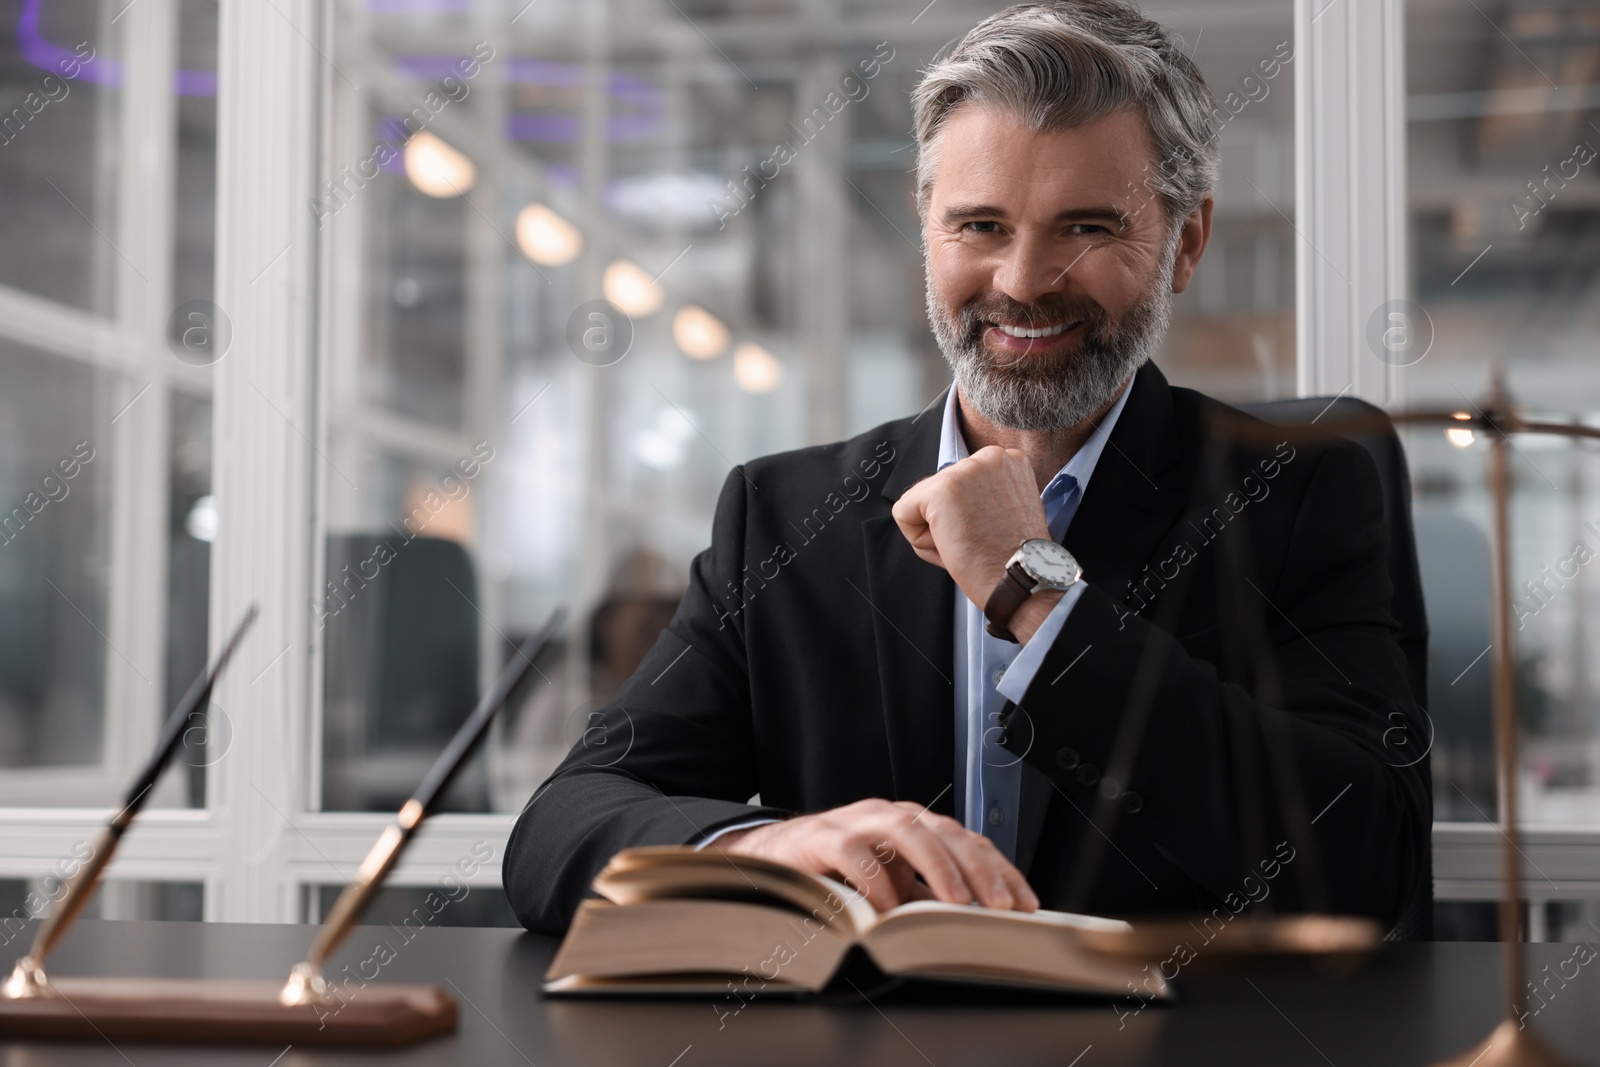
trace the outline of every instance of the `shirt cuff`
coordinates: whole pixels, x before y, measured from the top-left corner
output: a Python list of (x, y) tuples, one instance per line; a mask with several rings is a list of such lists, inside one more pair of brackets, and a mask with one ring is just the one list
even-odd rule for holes
[(1059, 601), (1026, 644), (996, 686), (1000, 694), (1014, 703), (1020, 704), (1026, 692), (1031, 685), (1048, 652), (1061, 631), (1071, 610), (1083, 593), (1086, 584), (1080, 580), (1067, 589)]
[(698, 851), (703, 849), (722, 836), (737, 830), (746, 829), (782, 820), (770, 818), (755, 818), (719, 828), (706, 835), (703, 839), (692, 846)]

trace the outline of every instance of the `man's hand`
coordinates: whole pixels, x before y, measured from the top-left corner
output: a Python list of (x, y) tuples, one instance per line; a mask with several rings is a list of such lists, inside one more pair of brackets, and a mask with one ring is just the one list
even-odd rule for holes
[[(982, 608), (1003, 577), (1007, 561), (1025, 538), (1051, 538), (1031, 463), (1022, 451), (989, 446), (913, 485), (895, 504), (892, 513), (900, 529), (921, 559), (944, 568), (972, 602)], [(1061, 594), (1040, 594), (1030, 599), (1018, 613), (1017, 622), (1027, 619), (1026, 634), (1015, 625), (1011, 629), (1020, 637), (1029, 636)]]
[(717, 839), (709, 847), (730, 853), (760, 857), (846, 881), (881, 912), (907, 901), (932, 898), (962, 904), (976, 901), (988, 907), (1033, 912), (1040, 904), (1023, 875), (982, 835), (968, 830), (954, 819), (931, 812), (917, 803), (870, 799), (831, 810), (732, 832)]

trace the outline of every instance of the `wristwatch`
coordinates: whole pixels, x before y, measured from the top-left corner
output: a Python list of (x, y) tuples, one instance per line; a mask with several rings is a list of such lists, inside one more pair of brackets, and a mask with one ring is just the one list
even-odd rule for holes
[(991, 594), (984, 607), (987, 632), (998, 638), (1018, 644), (1018, 639), (1009, 631), (1009, 624), (1015, 613), (1028, 598), (1036, 592), (1048, 590), (1064, 591), (1082, 579), (1082, 567), (1064, 546), (1052, 540), (1041, 538), (1030, 538), (1022, 541), (1018, 549), (1008, 561), (1004, 576)]

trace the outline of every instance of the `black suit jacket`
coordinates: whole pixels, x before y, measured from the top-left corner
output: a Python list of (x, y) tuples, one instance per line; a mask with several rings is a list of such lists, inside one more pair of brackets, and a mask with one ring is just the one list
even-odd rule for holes
[[(1214, 424), (1266, 425), (1193, 391), (1171, 387), (1153, 364), (1141, 369), (1064, 541), (1083, 566), (1087, 586), (1020, 705), (1007, 704), (1005, 745), (1025, 762), (1017, 861), (1046, 906), (1109, 913), (1197, 911), (1261, 901), (1284, 910), (1327, 910), (1394, 919), (1417, 889), (1432, 824), (1428, 763), (1410, 761), (1426, 731), (1411, 700), (1392, 618), (1378, 477), (1365, 451), (1339, 438), (1220, 448)], [(845, 442), (760, 458), (732, 471), (719, 497), (710, 548), (697, 556), (679, 611), (634, 675), (524, 809), (504, 854), (504, 885), (518, 917), (532, 930), (562, 931), (600, 868), (623, 847), (684, 842), (751, 815), (813, 812), (872, 797), (911, 800), (954, 815), (953, 580), (915, 555), (890, 515), (895, 500), (936, 466), (941, 417), (938, 405)]]

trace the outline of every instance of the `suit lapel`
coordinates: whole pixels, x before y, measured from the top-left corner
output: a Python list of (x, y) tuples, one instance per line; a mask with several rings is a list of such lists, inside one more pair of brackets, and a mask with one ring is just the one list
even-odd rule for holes
[(1087, 491), (1062, 541), (1083, 566), (1085, 579), (1119, 601), (1125, 597), (1129, 581), (1140, 572), (1183, 511), (1188, 499), (1193, 462), (1187, 464), (1175, 428), (1170, 386), (1153, 363), (1144, 364), (1131, 387), (1133, 391), (1092, 474)]
[[(868, 588), (863, 591), (870, 600), (895, 799), (917, 801), (942, 814), (954, 814), (954, 745), (953, 636), (954, 584), (945, 571), (918, 558), (889, 513), (862, 522)], [(894, 442), (898, 453), (881, 495), (890, 505), (918, 480), (935, 472), (941, 424), (937, 402), (911, 423), (910, 433)]]

